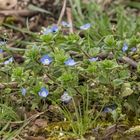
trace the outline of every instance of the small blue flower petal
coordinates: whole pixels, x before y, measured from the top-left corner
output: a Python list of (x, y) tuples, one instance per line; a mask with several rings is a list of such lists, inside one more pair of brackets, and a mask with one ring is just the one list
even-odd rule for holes
[(40, 62), (44, 65), (48, 65), (52, 62), (52, 58), (47, 55), (44, 55), (40, 60)]
[(0, 49), (0, 54), (3, 53), (3, 49)]
[(122, 51), (125, 52), (128, 50), (128, 46), (125, 42), (122, 48)]
[(81, 30), (86, 30), (90, 28), (91, 26), (91, 24), (89, 23), (86, 24), (81, 26), (80, 27)]
[(50, 33), (58, 32), (58, 26), (56, 25), (51, 26), (53, 27), (46, 28), (43, 32), (44, 35), (48, 35)]
[(64, 62), (66, 64), (64, 65), (73, 66), (77, 64), (75, 61), (73, 61), (75, 60), (70, 58)]
[(53, 25), (51, 28), (52, 32), (58, 32), (58, 26), (57, 25)]
[(64, 21), (61, 22), (61, 23), (63, 27), (69, 27), (67, 28), (71, 27), (71, 24), (68, 23)]
[(103, 112), (106, 113), (112, 112), (112, 109), (108, 107), (107, 107), (105, 108), (104, 108)]
[(27, 91), (26, 88), (21, 88), (21, 92), (23, 96), (25, 96)]
[(44, 30), (43, 33), (45, 35), (49, 35), (47, 34), (52, 33), (52, 30), (50, 28), (48, 28)]
[(138, 48), (134, 47), (132, 48), (131, 49), (132, 53), (133, 52), (137, 51), (137, 49)]
[(61, 97), (61, 101), (64, 103), (69, 103), (71, 101), (72, 97), (66, 92), (65, 91)]
[(48, 91), (45, 87), (42, 87), (40, 91), (39, 90), (38, 94), (40, 97), (44, 97), (44, 98), (48, 96), (49, 92)]
[(98, 57), (94, 57), (89, 59), (90, 62), (94, 62), (98, 60)]
[(0, 46), (7, 44), (6, 43), (6, 41), (0, 41)]
[(103, 112), (105, 113), (109, 113), (115, 110), (116, 109), (116, 105), (112, 105), (104, 107)]
[(5, 65), (6, 65), (13, 62), (13, 57), (10, 58), (4, 62), (2, 63)]

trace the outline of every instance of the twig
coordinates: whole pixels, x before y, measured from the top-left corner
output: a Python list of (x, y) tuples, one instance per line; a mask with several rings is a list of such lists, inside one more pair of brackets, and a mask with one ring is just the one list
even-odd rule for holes
[(80, 49), (87, 58), (88, 58), (92, 57), (85, 51), (81, 48)]
[[(133, 68), (137, 68), (138, 64), (137, 62), (130, 58), (125, 56), (122, 57), (118, 59), (121, 61), (127, 63), (133, 67)], [(110, 54), (112, 53), (99, 53), (101, 54), (96, 55), (102, 59), (104, 59), (108, 57), (109, 55)]]
[(97, 57), (102, 58), (100, 59), (104, 59), (108, 57), (109, 53), (107, 52), (102, 52), (98, 54), (97, 53)]
[(0, 83), (0, 89), (3, 89), (7, 87), (14, 88), (18, 86), (19, 85), (15, 82), (10, 82), (12, 83)]
[(61, 22), (65, 12), (66, 6), (66, 4), (67, 0), (64, 0), (63, 2), (63, 6), (58, 20), (57, 25), (60, 25), (60, 21)]
[(13, 15), (12, 16), (14, 15), (23, 16), (30, 16), (36, 13), (35, 11), (28, 10), (24, 9), (26, 10), (2, 10), (0, 11), (0, 15), (9, 16)]
[(67, 16), (67, 20), (70, 25), (71, 25), (69, 29), (69, 32), (72, 33), (73, 33), (73, 29), (72, 16), (71, 8), (68, 8), (67, 6), (66, 10)]
[(77, 94), (81, 96), (82, 95), (76, 87), (74, 87), (74, 89), (77, 93)]
[[(9, 124), (14, 124), (15, 125), (24, 123), (24, 121), (16, 121), (14, 122), (9, 122)], [(0, 124), (7, 124), (7, 121), (2, 120), (1, 122), (0, 120)]]
[(136, 62), (130, 58), (125, 56), (122, 57), (122, 61), (123, 61), (127, 63), (132, 66), (132, 67), (137, 68), (138, 65), (137, 62)]
[(20, 135), (20, 134), (27, 125), (32, 121), (33, 121), (40, 116), (46, 112), (42, 112), (38, 113), (32, 116), (26, 120), (23, 122), (25, 122), (22, 127), (21, 126), (13, 136), (13, 138), (14, 138)]

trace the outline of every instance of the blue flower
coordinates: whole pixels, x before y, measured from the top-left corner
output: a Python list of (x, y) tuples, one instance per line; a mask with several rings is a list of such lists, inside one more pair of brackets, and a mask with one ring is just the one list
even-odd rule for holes
[(116, 109), (116, 105), (112, 104), (114, 105), (111, 105), (104, 107), (103, 112), (105, 113), (109, 113), (115, 110)]
[(4, 62), (2, 63), (5, 65), (6, 65), (13, 62), (13, 57), (10, 58)]
[(81, 26), (80, 27), (81, 30), (86, 30), (90, 28), (91, 26), (91, 24), (89, 23), (86, 24)]
[(98, 57), (93, 57), (89, 59), (90, 62), (94, 62), (98, 60)]
[(48, 96), (49, 92), (48, 91), (45, 87), (42, 87), (40, 91), (39, 90), (38, 94), (40, 97), (44, 97), (44, 98)]
[(0, 49), (0, 54), (3, 53), (3, 49)]
[(6, 41), (0, 41), (0, 46), (7, 44), (6, 43)]
[(77, 64), (75, 61), (73, 61), (75, 60), (70, 58), (64, 62), (66, 64), (64, 65), (73, 66)]
[(52, 33), (52, 30), (50, 28), (48, 28), (44, 30), (43, 33), (45, 35), (49, 35), (47, 34)]
[(66, 92), (65, 91), (61, 97), (61, 101), (65, 103), (69, 103), (71, 101), (72, 97)]
[(25, 96), (27, 91), (26, 88), (21, 88), (21, 92), (23, 96)]
[(47, 55), (44, 55), (40, 60), (40, 62), (44, 65), (48, 65), (52, 62), (52, 58)]
[(57, 32), (58, 30), (58, 26), (54, 25), (52, 27), (46, 28), (43, 32), (43, 34), (48, 35), (46, 34)]
[(137, 51), (137, 49), (138, 48), (134, 47), (132, 48), (131, 49), (132, 53), (133, 52)]
[(51, 28), (52, 32), (57, 32), (58, 30), (58, 26), (57, 25), (53, 25)]
[(122, 51), (125, 52), (128, 50), (128, 46), (125, 42), (122, 48)]
[(71, 27), (71, 24), (68, 23), (64, 21), (61, 22), (61, 23), (63, 27)]

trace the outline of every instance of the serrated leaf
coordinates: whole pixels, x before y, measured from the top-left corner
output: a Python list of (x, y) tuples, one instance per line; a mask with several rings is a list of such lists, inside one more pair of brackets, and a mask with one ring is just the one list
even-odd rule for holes
[(130, 88), (126, 88), (122, 93), (121, 96), (124, 97), (130, 96), (133, 92), (134, 91)]
[(115, 79), (114, 78), (113, 83), (114, 86), (118, 86), (122, 84), (123, 84), (124, 81), (121, 79)]

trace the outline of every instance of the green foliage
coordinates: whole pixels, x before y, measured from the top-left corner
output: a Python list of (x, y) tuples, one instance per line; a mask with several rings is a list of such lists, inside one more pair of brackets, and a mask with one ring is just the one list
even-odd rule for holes
[(15, 111), (10, 107), (9, 107), (4, 104), (0, 104), (0, 120), (5, 122), (6, 121), (14, 121), (19, 120), (19, 118)]
[[(90, 129), (97, 126), (99, 121), (106, 119), (102, 114), (104, 112), (103, 108), (111, 104), (117, 105), (115, 109), (108, 113), (111, 120), (107, 120), (107, 123), (131, 120), (135, 117), (139, 117), (140, 113), (140, 98), (139, 94), (140, 90), (139, 78), (140, 70), (139, 56), (140, 52), (140, 39), (139, 37), (140, 21), (136, 16), (128, 16), (122, 5), (113, 9), (114, 16), (112, 17), (108, 16), (110, 10), (103, 13), (101, 7), (92, 1), (88, 4), (84, 4), (79, 0), (69, 0), (75, 20), (75, 26), (79, 28), (79, 26), (86, 22), (91, 22), (91, 28), (86, 31), (77, 31), (77, 34), (64, 34), (61, 30), (56, 33), (44, 34), (35, 34), (37, 41), (32, 43), (34, 45), (29, 44), (22, 50), (14, 48), (14, 50), (2, 45), (2, 49), (10, 56), (12, 56), (14, 51), (21, 51), (22, 56), (24, 59), (24, 63), (18, 64), (16, 60), (12, 63), (5, 65), (3, 63), (7, 58), (0, 57), (1, 66), (0, 73), (0, 82), (2, 82), (2, 87), (0, 83), (1, 102), (0, 107), (1, 111), (0, 120), (13, 121), (20, 119), (12, 109), (15, 106), (15, 110), (23, 104), (27, 110), (37, 109), (42, 111), (47, 102), (52, 104), (57, 102), (60, 107), (62, 105), (61, 96), (66, 90), (72, 97), (72, 107), (74, 107), (74, 113), (63, 103), (62, 111), (65, 117), (70, 123), (73, 132), (76, 136), (81, 137)], [(138, 63), (137, 68), (133, 68), (130, 62), (124, 62), (122, 59), (123, 56), (128, 57)], [(46, 87), (49, 92), (46, 98), (40, 97), (39, 92), (42, 87)], [(44, 65), (41, 61), (41, 58), (45, 55), (50, 57), (52, 61), (48, 64)], [(70, 58), (74, 61), (74, 65), (67, 65), (65, 62)], [(128, 50), (123, 52), (122, 49), (124, 43), (128, 44)], [(21, 89), (24, 87), (28, 92), (23, 96)], [(14, 104), (12, 99), (13, 95), (18, 100)], [(7, 107), (4, 105), (8, 102), (13, 107)], [(99, 58), (94, 61), (89, 61), (94, 57)], [(79, 101), (81, 102), (77, 107), (76, 103)], [(73, 99), (78, 96), (78, 101)], [(135, 47), (136, 51), (130, 50)], [(11, 85), (15, 82), (16, 86)], [(134, 116), (129, 117), (132, 113)]]
[[(70, 110), (69, 111), (67, 107), (63, 106), (62, 107), (62, 112), (66, 118), (66, 120), (70, 123), (70, 127), (72, 128), (73, 135), (74, 135), (79, 138), (82, 138), (86, 133), (90, 129), (94, 126), (94, 124), (98, 117), (98, 115), (92, 114), (89, 112), (89, 95), (85, 96), (83, 96), (83, 106), (81, 106), (78, 104), (77, 103), (74, 99), (74, 98), (72, 99), (71, 103), (74, 109), (74, 113), (73, 114)], [(92, 115), (94, 116), (89, 116)]]

